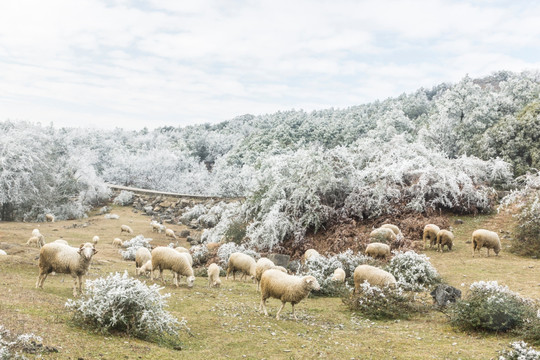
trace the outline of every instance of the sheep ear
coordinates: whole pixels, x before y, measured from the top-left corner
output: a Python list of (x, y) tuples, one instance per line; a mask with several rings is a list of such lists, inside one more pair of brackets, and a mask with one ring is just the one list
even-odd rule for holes
[(310, 284), (312, 281), (312, 279), (309, 278), (304, 281), (308, 284)]
[(98, 253), (98, 252), (94, 247), (93, 251), (94, 255)]

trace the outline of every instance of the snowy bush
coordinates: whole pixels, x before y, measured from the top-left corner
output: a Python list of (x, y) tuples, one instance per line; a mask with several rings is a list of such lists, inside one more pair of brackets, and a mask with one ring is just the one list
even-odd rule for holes
[(143, 339), (158, 340), (168, 336), (173, 337), (178, 335), (179, 330), (186, 329), (186, 320), (179, 321), (164, 309), (167, 305), (166, 300), (171, 294), (160, 295), (159, 291), (164, 289), (155, 284), (148, 286), (138, 280), (128, 276), (126, 271), (123, 275), (118, 273), (110, 274), (105, 278), (101, 278), (86, 281), (86, 293), (79, 299), (75, 300), (69, 299), (65, 305), (73, 314), (75, 321), (82, 325), (97, 329), (103, 332), (120, 331)]
[(218, 256), (222, 265), (225, 266), (227, 265), (229, 258), (232, 253), (237, 252), (243, 253), (252, 256), (256, 260), (260, 259), (260, 254), (255, 251), (248, 248), (244, 245), (240, 245), (230, 242), (220, 246), (217, 252), (217, 256)]
[(115, 214), (105, 214), (104, 217), (106, 219), (119, 219), (119, 215)]
[(151, 245), (148, 243), (153, 240), (150, 238), (146, 238), (141, 234), (129, 240), (124, 242), (122, 246), (127, 250), (119, 250), (124, 260), (135, 261), (135, 255), (137, 250), (141, 247), (145, 247), (151, 251)]
[(206, 245), (202, 244), (200, 245), (196, 245), (191, 247), (190, 250), (192, 257), (194, 266), (204, 266), (208, 260), (210, 254)]
[(27, 352), (34, 352), (35, 354), (36, 343), (41, 343), (42, 338), (33, 334), (33, 333), (18, 335), (11, 334), (11, 332), (2, 325), (0, 325), (0, 360), (4, 360), (21, 359), (19, 360), (27, 359), (24, 353)]
[(187, 208), (184, 212), (180, 218), (180, 222), (184, 224), (188, 224), (193, 220), (200, 218), (202, 215), (206, 214), (208, 210), (206, 206), (203, 204), (197, 204), (190, 208)]
[(201, 239), (204, 243), (211, 242), (232, 241), (239, 244), (243, 239), (245, 235), (245, 225), (244, 228), (244, 236), (242, 236), (242, 219), (240, 211), (241, 207), (238, 202), (228, 203), (221, 202), (214, 206), (205, 214), (200, 216), (197, 221), (201, 224), (206, 227), (211, 224), (213, 225), (211, 229), (205, 229), (201, 235)]
[(131, 205), (133, 202), (133, 197), (134, 193), (130, 191), (122, 190), (119, 195), (114, 198), (113, 203), (117, 205), (124, 206)]
[(511, 291), (506, 286), (500, 285), (495, 281), (481, 281), (471, 284), (469, 292), (465, 298), (451, 305), (450, 320), (451, 324), (456, 327), (466, 331), (473, 330), (481, 330), (498, 332), (516, 329), (522, 326), (528, 318), (533, 318), (537, 316), (536, 311), (530, 301), (523, 298), (518, 294)]
[(538, 351), (533, 348), (528, 346), (528, 344), (522, 341), (518, 341), (510, 344), (510, 350), (505, 349), (499, 352), (500, 353), (499, 360), (540, 360), (540, 351)]
[(418, 254), (414, 251), (400, 252), (393, 251), (394, 255), (386, 269), (389, 272), (396, 278), (399, 286), (407, 290), (418, 291), (423, 291), (427, 290), (429, 286), (440, 282), (440, 277), (437, 271), (429, 261), (429, 258), (423, 254)]

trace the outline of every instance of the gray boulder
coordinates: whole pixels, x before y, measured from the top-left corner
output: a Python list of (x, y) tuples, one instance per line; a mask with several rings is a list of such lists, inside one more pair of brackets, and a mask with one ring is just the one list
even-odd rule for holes
[(450, 303), (455, 303), (459, 299), (461, 299), (461, 290), (446, 284), (440, 284), (429, 294), (433, 297), (434, 303), (441, 307), (445, 307)]

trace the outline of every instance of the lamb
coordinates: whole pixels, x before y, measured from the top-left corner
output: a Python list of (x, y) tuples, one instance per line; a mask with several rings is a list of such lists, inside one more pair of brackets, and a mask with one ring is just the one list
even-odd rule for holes
[(171, 237), (175, 239), (176, 240), (177, 238), (174, 232), (174, 230), (170, 229), (166, 229), (165, 232), (166, 237)]
[(437, 243), (437, 235), (440, 230), (440, 228), (436, 225), (432, 224), (428, 224), (424, 226), (423, 235), (424, 249), (426, 249), (426, 244), (429, 239), (430, 248)]
[(383, 227), (375, 229), (370, 233), (370, 238), (374, 239), (377, 242), (381, 243), (390, 244), (395, 241), (397, 237), (393, 230), (389, 228)]
[(122, 239), (118, 238), (114, 238), (112, 242), (112, 245), (117, 248), (122, 247), (123, 243)]
[(453, 243), (454, 237), (453, 233), (447, 230), (440, 230), (437, 234), (437, 251), (443, 252), (444, 250), (444, 246), (446, 245), (449, 251), (452, 250)]
[(179, 253), (172, 248), (164, 247), (157, 247), (151, 251), (152, 261), (152, 272), (159, 268), (161, 281), (163, 281), (163, 270), (170, 269), (175, 275), (174, 282), (177, 287), (179, 286), (178, 281), (183, 274), (187, 277), (187, 283), (188, 287), (192, 287), (195, 279), (193, 270), (185, 254)]
[(175, 250), (181, 253), (183, 252), (184, 253), (190, 253), (190, 252), (187, 248), (179, 246), (174, 248), (176, 249)]
[(281, 271), (287, 273), (287, 270), (281, 266), (277, 267), (270, 259), (264, 257), (259, 259), (256, 263), (255, 274), (255, 278), (257, 282), (257, 292), (260, 288), (260, 281), (263, 273), (267, 270), (272, 269), (276, 269)]
[(473, 253), (473, 258), (475, 254), (475, 250), (480, 251), (482, 247), (487, 247), (487, 255), (489, 258), (489, 250), (493, 249), (497, 257), (501, 248), (501, 244), (498, 233), (483, 229), (479, 229), (474, 231), (472, 235)]
[(135, 254), (136, 275), (140, 275), (141, 271), (140, 268), (149, 261), (151, 260), (151, 254), (149, 250), (145, 247), (142, 247), (138, 248)]
[(259, 310), (264, 310), (265, 316), (269, 316), (266, 307), (266, 300), (269, 298), (275, 298), (281, 300), (282, 303), (276, 315), (276, 319), (279, 320), (281, 311), (287, 302), (292, 303), (292, 314), (296, 321), (297, 319), (294, 310), (294, 306), (307, 296), (313, 290), (317, 291), (321, 288), (315, 277), (309, 276), (300, 277), (286, 274), (276, 269), (269, 269), (262, 274), (261, 281), (261, 301)]
[(209, 265), (208, 270), (208, 287), (220, 287), (221, 283), (221, 281), (219, 277), (220, 271), (219, 267), (217, 264), (213, 263)]
[(356, 267), (353, 275), (355, 287), (353, 293), (357, 292), (361, 284), (366, 281), (373, 286), (395, 286), (396, 282), (395, 277), (391, 274), (379, 268), (373, 266), (367, 265), (360, 265)]
[(54, 243), (58, 243), (66, 245), (69, 245), (67, 241), (63, 239), (58, 239), (54, 241)]
[(7, 253), (3, 250), (0, 249), (0, 256), (7, 256)]
[(47, 213), (46, 215), (45, 213), (45, 218), (47, 222), (54, 222), (55, 220), (55, 216), (51, 213)]
[(124, 232), (128, 232), (126, 233), (132, 234), (133, 232), (133, 230), (127, 225), (121, 225), (121, 233)]
[(145, 274), (148, 272), (152, 272), (152, 262), (153, 261), (149, 260), (147, 262), (138, 269), (138, 275)]
[(37, 237), (41, 234), (40, 233), (39, 229), (35, 228), (37, 229), (33, 229), (32, 234), (33, 238), (34, 236)]
[(45, 244), (45, 239), (43, 235), (41, 234), (37, 235), (39, 236), (34, 236), (30, 237), (28, 241), (27, 240), (26, 245), (31, 246), (33, 245), (40, 248)]
[(346, 275), (345, 271), (341, 268), (337, 268), (336, 270), (335, 268), (333, 275), (331, 279), (332, 281), (343, 282), (345, 281)]
[(164, 231), (165, 230), (165, 226), (161, 224), (154, 220), (153, 219), (150, 223), (152, 227), (152, 232), (156, 232), (160, 233)]
[(92, 243), (81, 244), (79, 248), (75, 248), (67, 245), (52, 242), (44, 245), (41, 249), (38, 263), (39, 273), (35, 288), (43, 288), (43, 284), (48, 274), (52, 272), (69, 274), (74, 278), (73, 295), (77, 297), (77, 289), (79, 294), (82, 293), (82, 277), (87, 273), (92, 257), (98, 252)]
[(391, 253), (390, 250), (390, 246), (386, 244), (376, 242), (372, 243), (371, 243), (366, 247), (365, 254), (374, 258), (380, 258), (378, 257), (384, 258), (389, 257)]
[(311, 258), (320, 256), (320, 254), (314, 249), (310, 249), (306, 250), (302, 258), (302, 262), (305, 264), (306, 261)]
[(236, 252), (231, 254), (229, 258), (226, 279), (228, 279), (231, 272), (233, 276), (233, 280), (235, 280), (235, 271), (241, 271), (242, 275), (241, 279), (248, 275), (253, 279), (255, 278), (256, 263), (252, 256), (238, 252)]
[(92, 240), (92, 243), (93, 241), (94, 245), (98, 245), (96, 244), (98, 243), (100, 239), (99, 236), (95, 235)]
[(401, 232), (398, 226), (391, 224), (384, 224), (379, 227), (381, 228), (388, 228), (392, 230), (396, 236), (400, 235), (401, 233)]

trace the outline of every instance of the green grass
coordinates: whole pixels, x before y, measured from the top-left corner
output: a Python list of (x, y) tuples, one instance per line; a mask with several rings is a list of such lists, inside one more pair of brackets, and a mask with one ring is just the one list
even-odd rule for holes
[[(255, 284), (222, 279), (223, 283), (221, 289), (207, 289), (207, 278), (198, 277), (193, 288), (172, 286), (170, 273), (165, 272), (167, 283), (162, 291), (170, 293), (169, 310), (177, 317), (186, 319), (192, 335), (181, 333), (182, 350), (175, 350), (152, 343), (120, 335), (105, 335), (80, 328), (73, 324), (64, 308), (65, 301), (71, 297), (72, 279), (66, 275), (48, 276), (43, 290), (35, 289), (38, 250), (21, 245), (30, 237), (31, 230), (38, 225), (29, 223), (0, 223), (0, 242), (18, 245), (7, 250), (9, 257), (0, 259), (0, 323), (16, 333), (32, 332), (42, 337), (44, 345), (57, 347), (60, 353), (44, 354), (44, 359), (170, 359), (244, 358), (249, 359), (303, 359), (310, 358), (343, 359), (458, 359), (484, 359), (493, 357), (510, 342), (518, 339), (506, 334), (494, 335), (461, 333), (451, 329), (445, 315), (434, 310), (399, 321), (369, 321), (349, 311), (339, 298), (308, 298), (296, 306), (298, 321), (292, 320), (290, 303), (286, 307), (279, 322), (274, 317), (280, 302), (274, 299), (268, 301), (269, 318), (258, 312), (259, 298)], [(500, 256), (487, 258), (485, 248), (480, 256), (472, 257), (471, 245), (467, 243), (473, 230), (481, 227), (497, 231), (511, 228), (511, 217), (504, 215), (492, 216), (462, 217), (464, 224), (454, 225), (455, 243), (453, 251), (441, 254), (433, 250), (425, 251), (446, 282), (465, 291), (472, 282), (480, 280), (497, 280), (525, 296), (538, 298), (540, 291), (540, 261), (516, 256), (507, 251), (508, 240), (503, 239), (503, 248)], [(118, 251), (109, 245), (114, 237), (132, 238), (124, 234), (120, 236), (119, 226), (125, 222), (134, 229), (136, 234), (142, 233), (147, 237), (153, 237), (155, 245), (167, 245), (170, 241), (162, 234), (151, 233), (148, 217), (132, 213), (130, 208), (115, 207), (113, 211), (121, 216), (120, 220), (106, 220), (101, 216), (89, 217), (87, 227), (66, 229), (65, 226), (85, 221), (69, 221), (39, 225), (48, 242), (62, 236), (74, 246), (91, 239), (93, 235), (99, 235), (101, 239), (88, 279), (92, 279), (110, 272), (127, 270), (134, 275), (134, 263), (122, 261)], [(177, 231), (184, 226), (171, 226)]]

